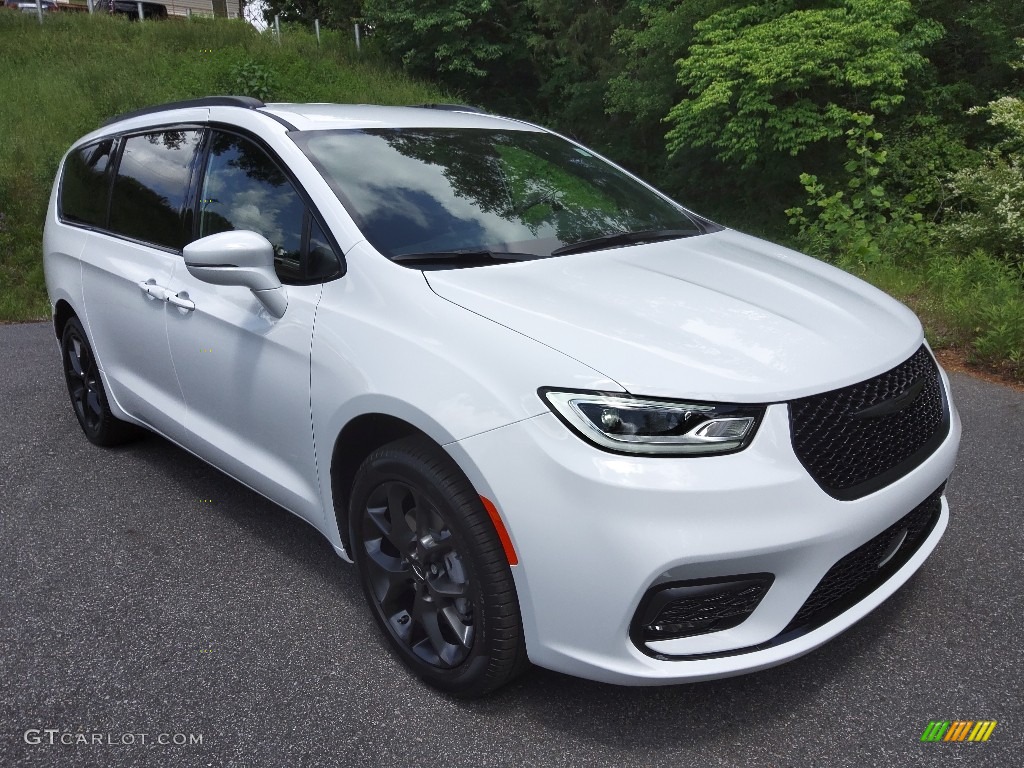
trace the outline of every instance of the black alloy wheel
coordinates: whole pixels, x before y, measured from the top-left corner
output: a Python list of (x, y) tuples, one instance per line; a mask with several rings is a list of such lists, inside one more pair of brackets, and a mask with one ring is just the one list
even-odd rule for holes
[(65, 324), (61, 342), (62, 360), (69, 395), (74, 412), (85, 435), (92, 443), (102, 446), (110, 446), (122, 443), (137, 437), (140, 431), (137, 427), (114, 417), (110, 411), (96, 359), (79, 320), (73, 317)]
[(459, 697), (480, 697), (512, 679), (527, 666), (519, 609), (510, 568), (491, 521), (461, 471), (443, 450), (423, 438), (406, 438), (375, 451), (361, 466), (353, 489), (350, 519), (351, 544), (365, 593), (376, 620), (403, 661), (428, 683)]

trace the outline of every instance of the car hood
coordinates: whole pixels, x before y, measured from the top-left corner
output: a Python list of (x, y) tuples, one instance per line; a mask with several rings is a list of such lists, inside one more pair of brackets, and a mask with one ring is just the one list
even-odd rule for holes
[[(684, 239), (511, 264), (424, 272), (432, 291), (445, 299), (558, 350), (614, 380), (634, 395), (740, 402), (775, 402), (838, 388), (884, 372), (910, 356), (923, 341), (921, 325), (911, 310), (857, 278), (809, 257), (756, 238), (727, 230)], [(544, 381), (542, 385), (560, 387), (558, 381)]]

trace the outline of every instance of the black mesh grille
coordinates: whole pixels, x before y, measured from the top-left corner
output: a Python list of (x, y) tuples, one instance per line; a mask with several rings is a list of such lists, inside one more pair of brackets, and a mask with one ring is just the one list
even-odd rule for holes
[[(861, 383), (822, 394), (799, 399), (789, 403), (793, 447), (798, 458), (818, 484), (833, 497), (848, 500), (865, 495), (909, 472), (935, 449), (948, 432), (949, 418), (939, 372), (928, 350), (923, 345), (912, 357), (892, 370)], [(921, 391), (912, 397), (917, 386)]]
[(752, 613), (768, 590), (773, 580), (771, 574), (757, 574), (746, 577), (735, 577), (727, 581), (709, 581), (679, 582), (662, 585), (650, 591), (642, 602), (633, 623), (635, 632), (639, 633), (642, 642), (685, 637), (725, 630), (738, 625)]
[[(878, 535), (837, 562), (819, 583), (785, 631), (797, 629), (808, 625), (819, 626), (835, 617), (878, 587), (909, 560), (932, 530), (940, 514), (942, 486), (916, 508)], [(888, 555), (889, 560), (880, 566)]]

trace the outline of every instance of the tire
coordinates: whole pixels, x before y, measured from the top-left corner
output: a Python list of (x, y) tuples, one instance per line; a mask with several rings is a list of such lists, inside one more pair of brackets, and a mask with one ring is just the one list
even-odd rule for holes
[(378, 449), (363, 462), (355, 478), (350, 504), (350, 538), (364, 593), (375, 618), (401, 660), (428, 684), (459, 698), (477, 698), (511, 681), (528, 667), (520, 611), (510, 567), (501, 544), (480, 499), (453, 460), (442, 449), (423, 437), (405, 438)]
[(139, 437), (143, 433), (139, 427), (116, 418), (111, 413), (94, 354), (80, 321), (75, 317), (71, 317), (64, 326), (61, 342), (62, 363), (72, 408), (85, 435), (95, 445), (107, 447), (124, 443)]

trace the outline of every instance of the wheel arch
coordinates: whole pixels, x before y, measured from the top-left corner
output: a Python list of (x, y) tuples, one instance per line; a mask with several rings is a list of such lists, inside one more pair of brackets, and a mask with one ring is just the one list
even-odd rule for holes
[(331, 493), (340, 540), (346, 551), (350, 552), (348, 517), (349, 500), (356, 472), (367, 456), (382, 446), (402, 438), (417, 435), (430, 440), (443, 449), (429, 434), (403, 419), (384, 413), (364, 413), (350, 420), (343, 428), (336, 438), (333, 446), (330, 469)]
[(59, 341), (62, 337), (64, 328), (68, 320), (73, 317), (77, 317), (77, 314), (68, 301), (62, 298), (57, 301), (53, 313), (53, 322), (55, 335)]

